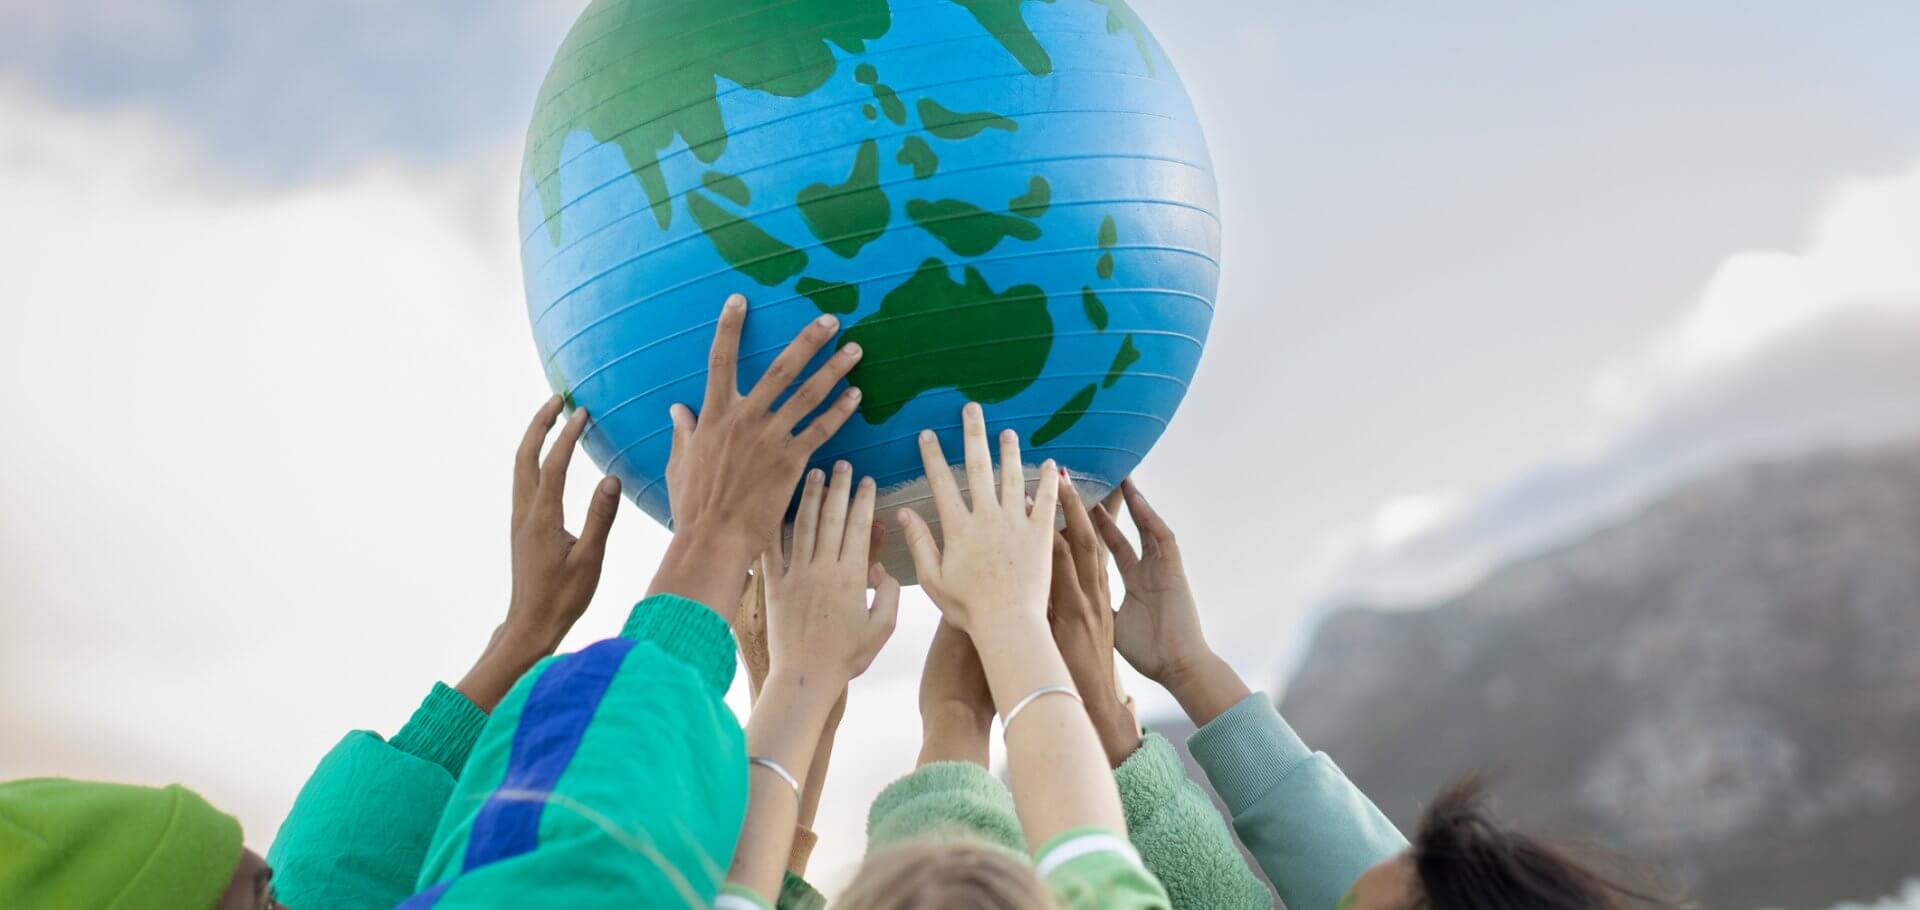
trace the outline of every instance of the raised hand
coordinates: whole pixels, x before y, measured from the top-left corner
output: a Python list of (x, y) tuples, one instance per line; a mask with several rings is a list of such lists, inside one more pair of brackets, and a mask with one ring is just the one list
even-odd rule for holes
[[(766, 610), (770, 667), (768, 686), (784, 676), (808, 688), (830, 687), (836, 699), (846, 683), (866, 670), (894, 629), (901, 586), (876, 562), (870, 562), (871, 532), (876, 491), (872, 478), (863, 478), (849, 503), (853, 485), (851, 467), (844, 461), (835, 464), (830, 486), (818, 468), (806, 477), (788, 556), (782, 557), (777, 547), (762, 558), (761, 571), (766, 581)], [(876, 592), (870, 609), (865, 594), (870, 583)]]
[(1106, 569), (1106, 554), (1079, 493), (1063, 472), (1060, 482), (1060, 499), (1066, 527), (1053, 538), (1051, 589), (1048, 616), (1054, 640), (1067, 665), (1111, 766), (1118, 768), (1138, 747), (1142, 737), (1129, 707), (1122, 701), (1116, 679), (1114, 660), (1115, 616), (1110, 605)]
[(920, 582), (949, 622), (972, 634), (980, 623), (1043, 619), (1048, 588), (1053, 517), (1058, 495), (1058, 469), (1051, 459), (1042, 464), (1032, 507), (1027, 507), (1018, 436), (1008, 429), (1000, 435), (1001, 458), (998, 497), (995, 493), (995, 474), (988, 448), (983, 410), (974, 402), (963, 407), (963, 438), (970, 504), (963, 500), (936, 435), (930, 429), (921, 432), (919, 442), (923, 463), (943, 532), (944, 544), (937, 544), (927, 523), (911, 509), (898, 512)]
[[(855, 494), (850, 465), (836, 463), (830, 485), (821, 471), (813, 470), (806, 478), (790, 544), (784, 556), (777, 541), (761, 559), (770, 670), (745, 730), (752, 771), (749, 807), (727, 880), (769, 899), (778, 894), (783, 866), (804, 864), (804, 857), (794, 851), (796, 826), (806, 820), (816, 797), (814, 765), (823, 763), (829, 748), (822, 745), (848, 681), (866, 670), (895, 627), (900, 585), (869, 557), (877, 540), (871, 533), (876, 489), (870, 477), (861, 481)], [(866, 593), (869, 580), (876, 590), (870, 608)]]
[(801, 424), (861, 358), (858, 344), (846, 344), (807, 378), (776, 411), (774, 405), (815, 355), (833, 338), (839, 323), (825, 314), (802, 330), (746, 395), (738, 391), (739, 341), (747, 313), (745, 298), (735, 295), (728, 300), (715, 329), (704, 401), (697, 417), (685, 404), (672, 405), (673, 441), (666, 474), (676, 536), (648, 593), (672, 592), (696, 600), (730, 619), (737, 608), (746, 569), (753, 559), (778, 541), (783, 515), (807, 461), (849, 418), (861, 400), (858, 388), (850, 388), (802, 429)]
[(1245, 697), (1251, 691), (1233, 669), (1211, 649), (1204, 636), (1197, 609), (1173, 531), (1156, 512), (1130, 478), (1121, 485), (1127, 509), (1142, 543), (1137, 552), (1104, 507), (1095, 507), (1090, 517), (1113, 556), (1127, 590), (1114, 624), (1116, 649), (1137, 671), (1170, 690), (1197, 727), (1203, 725)]
[(569, 462), (589, 419), (585, 410), (577, 408), (542, 461), (541, 448), (563, 408), (563, 399), (556, 395), (543, 404), (529, 425), (516, 453), (512, 494), (511, 535), (512, 588), (507, 618), (496, 630), (480, 660), (457, 687), (482, 709), (490, 710), (528, 667), (554, 651), (590, 603), (600, 578), (609, 532), (618, 510), (620, 481), (606, 476), (597, 486), (579, 537), (565, 530), (563, 496)]
[(1205, 638), (1174, 533), (1154, 510), (1130, 478), (1121, 487), (1131, 520), (1138, 532), (1142, 544), (1137, 552), (1103, 505), (1092, 510), (1091, 521), (1114, 558), (1125, 586), (1125, 595), (1114, 623), (1115, 645), (1123, 657), (1142, 675), (1162, 684), (1214, 656)]

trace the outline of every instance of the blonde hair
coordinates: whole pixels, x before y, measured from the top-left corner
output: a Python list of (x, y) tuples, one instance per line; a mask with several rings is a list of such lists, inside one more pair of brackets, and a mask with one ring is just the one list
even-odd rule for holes
[(834, 910), (927, 910), (952, 907), (979, 908), (986, 910), (1052, 910), (1056, 905), (1028, 862), (1002, 849), (969, 840), (939, 841), (921, 840), (885, 849), (868, 857), (852, 883), (833, 904)]

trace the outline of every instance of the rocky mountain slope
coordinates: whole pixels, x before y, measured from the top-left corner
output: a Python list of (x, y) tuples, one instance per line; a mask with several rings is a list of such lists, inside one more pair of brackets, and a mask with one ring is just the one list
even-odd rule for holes
[(1281, 708), (1309, 742), (1326, 751), (1409, 831), (1426, 796), (1459, 772), (1493, 770), (1501, 813), (1535, 829), (1577, 835), (1660, 868), (1706, 907), (1819, 907), (1891, 893), (1920, 869), (1920, 445), (1867, 452), (1838, 452), (1735, 468), (1680, 488), (1615, 528), (1509, 567), (1461, 596), (1419, 611), (1342, 610), (1326, 619)]

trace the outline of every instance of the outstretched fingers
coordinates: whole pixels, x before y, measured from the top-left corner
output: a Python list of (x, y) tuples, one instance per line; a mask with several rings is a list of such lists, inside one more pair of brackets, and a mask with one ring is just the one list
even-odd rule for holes
[[(826, 399), (833, 389), (858, 363), (863, 349), (856, 343), (846, 343), (804, 382), (781, 406), (776, 415), (776, 422), (789, 432)], [(809, 326), (803, 336), (815, 330), (815, 326)]]
[(587, 513), (583, 527), (570, 558), (575, 559), (590, 559), (597, 563), (603, 558), (611, 527), (617, 515), (620, 498), (621, 483), (616, 477), (607, 476), (597, 485)]
[(813, 560), (820, 521), (825, 479), (824, 472), (816, 468), (808, 471), (804, 481), (802, 494), (794, 522), (790, 558), (794, 564)]
[[(770, 412), (774, 403), (799, 376), (802, 369), (833, 336), (838, 327), (838, 320), (831, 315), (823, 314), (803, 329), (775, 359), (745, 398), (744, 404), (754, 409), (751, 413)], [(831, 362), (821, 370), (832, 369)], [(790, 431), (793, 424), (787, 424), (785, 428)]]
[(878, 562), (869, 565), (868, 582), (875, 591), (866, 626), (866, 635), (861, 654), (861, 672), (865, 670), (891, 636), (896, 628), (901, 589), (900, 583)]
[(977, 403), (969, 402), (962, 408), (963, 449), (971, 511), (978, 512), (992, 508), (995, 501), (995, 482), (991, 456), (988, 443), (983, 408)]
[(536, 507), (558, 511), (561, 507), (567, 470), (577, 444), (587, 425), (588, 415), (584, 408), (577, 408), (563, 427), (541, 466), (539, 484), (536, 496)]
[(884, 530), (873, 522), (878, 488), (871, 477), (863, 477), (857, 486), (846, 522), (846, 530), (838, 556), (842, 561), (863, 564), (868, 562), (871, 553), (879, 547)]
[(1062, 470), (1060, 481), (1060, 500), (1065, 517), (1064, 540), (1071, 548), (1079, 583), (1087, 591), (1097, 591), (1105, 575), (1099, 538), (1089, 513), (1068, 473)]
[(918, 577), (923, 585), (937, 581), (940, 574), (941, 554), (930, 527), (918, 513), (908, 507), (897, 510), (896, 519), (900, 525)]
[(1032, 499), (1030, 518), (1037, 523), (1044, 523), (1050, 533), (1052, 529), (1054, 516), (1058, 506), (1061, 480), (1058, 466), (1053, 459), (1048, 459), (1042, 464), (1039, 475), (1038, 486)]
[(937, 513), (943, 523), (950, 523), (958, 520), (966, 514), (966, 508), (960, 497), (958, 486), (937, 435), (932, 429), (924, 429), (919, 435), (918, 442), (925, 474)]
[(1151, 506), (1130, 477), (1123, 482), (1123, 490), (1129, 514), (1140, 536), (1143, 549), (1150, 551), (1175, 544), (1175, 537), (1173, 531)]
[(844, 548), (853, 482), (851, 465), (842, 459), (834, 464), (822, 509), (817, 546), (816, 559), (837, 560)]
[(539, 485), (539, 466), (541, 447), (564, 405), (564, 399), (558, 394), (547, 400), (535, 414), (524, 433), (515, 458), (512, 506), (514, 515), (522, 514), (532, 503)]
[(734, 294), (727, 299), (717, 323), (709, 355), (707, 381), (702, 415), (716, 415), (738, 398), (738, 361), (739, 345), (747, 312), (746, 300), (742, 295)]
[(1002, 508), (1016, 512), (1025, 505), (1026, 492), (1018, 433), (1009, 428), (1000, 433), (1000, 479)]

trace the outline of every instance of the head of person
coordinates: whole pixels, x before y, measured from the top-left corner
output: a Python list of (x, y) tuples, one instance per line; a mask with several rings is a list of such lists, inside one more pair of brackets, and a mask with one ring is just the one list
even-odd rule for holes
[(278, 910), (271, 893), (271, 871), (259, 855), (244, 848), (240, 823), (179, 784), (158, 788), (51, 778), (0, 783), (0, 907), (138, 906), (170, 910)]
[(961, 907), (989, 910), (1052, 910), (1055, 904), (1028, 861), (996, 846), (961, 839), (913, 841), (876, 852), (867, 858), (855, 879), (834, 903), (835, 910), (926, 910)]
[(1486, 808), (1484, 781), (1470, 777), (1444, 788), (1425, 812), (1410, 847), (1364, 871), (1338, 906), (1341, 910), (1620, 910), (1630, 907), (1681, 906), (1663, 897), (1624, 885), (1548, 842), (1516, 832), (1495, 821)]

